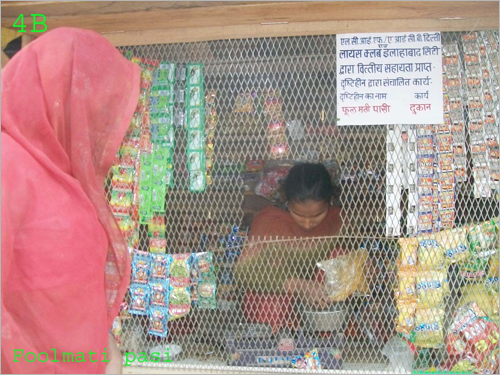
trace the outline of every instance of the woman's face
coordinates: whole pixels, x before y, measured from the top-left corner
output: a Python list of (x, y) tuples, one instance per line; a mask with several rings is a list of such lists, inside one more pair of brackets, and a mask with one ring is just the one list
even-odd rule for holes
[(306, 230), (311, 230), (318, 226), (326, 217), (328, 213), (329, 207), (329, 203), (325, 201), (308, 200), (304, 202), (290, 201), (288, 205), (289, 211), (292, 217), (297, 224), (302, 228)]

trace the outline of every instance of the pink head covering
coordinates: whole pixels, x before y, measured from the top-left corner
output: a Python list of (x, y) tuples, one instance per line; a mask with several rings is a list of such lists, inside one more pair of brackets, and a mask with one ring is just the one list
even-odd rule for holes
[[(109, 241), (109, 247), (106, 265), (106, 291), (109, 327), (117, 314), (129, 283), (130, 262), (126, 245), (105, 198), (104, 187), (105, 179), (129, 125), (138, 101), (140, 82), (140, 68), (123, 57), (116, 48), (100, 35), (92, 31), (68, 28), (58, 28), (40, 37), (14, 56), (1, 73), (2, 106), (1, 130), (12, 138), (42, 165), (77, 180), (94, 206), (99, 219), (107, 234)], [(9, 185), (14, 182), (2, 173), (2, 180), (6, 180)], [(3, 206), (12, 202), (1, 202)]]

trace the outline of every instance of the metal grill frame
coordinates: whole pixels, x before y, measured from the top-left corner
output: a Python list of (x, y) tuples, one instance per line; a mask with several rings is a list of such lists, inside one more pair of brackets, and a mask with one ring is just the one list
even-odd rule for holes
[[(232, 225), (240, 225), (244, 219), (243, 202), (247, 195), (240, 169), (243, 162), (258, 159), (271, 160), (265, 129), (268, 123), (262, 114), (252, 115), (234, 113), (235, 99), (240, 92), (248, 92), (255, 97), (254, 107), (262, 106), (261, 100), (265, 90), (279, 88), (283, 103), (283, 116), (287, 122), (290, 153), (288, 160), (302, 160), (321, 162), (336, 159), (341, 170), (343, 216), (345, 224), (339, 237), (312, 239), (317, 242), (345, 240), (354, 247), (366, 240), (377, 241), (383, 249), (390, 248), (395, 252), (392, 261), (398, 256), (395, 244), (397, 238), (386, 238), (384, 224), (386, 212), (385, 178), (387, 126), (381, 125), (333, 127), (336, 121), (335, 35), (257, 38), (173, 44), (120, 47), (120, 52), (131, 51), (136, 56), (182, 64), (193, 62), (203, 62), (205, 71), (205, 88), (217, 90), (216, 110), (219, 117), (215, 139), (215, 162), (232, 159), (225, 176), (221, 174), (203, 194), (190, 193), (186, 188), (185, 133), (180, 126), (176, 131), (175, 162), (178, 166), (176, 180), (179, 188), (167, 191), (166, 204), (167, 253), (200, 252), (198, 244), (202, 234), (213, 234), (206, 246), (217, 254), (222, 253), (217, 243), (220, 237), (228, 234)], [(474, 161), (469, 158), (467, 162), (468, 178), (465, 182), (457, 185), (456, 195), (461, 194), (455, 224), (465, 224), (498, 217), (498, 184), (490, 186), (495, 190), (490, 200), (476, 200), (473, 195), (474, 188), (471, 176)], [(141, 363), (142, 366), (178, 368), (203, 371), (220, 370), (235, 372), (296, 372), (296, 369), (247, 366), (225, 366), (224, 349), (219, 343), (217, 349), (207, 349), (204, 354), (198, 354), (198, 365), (185, 362), (166, 364)], [(323, 372), (348, 373), (388, 373), (387, 360), (379, 353), (384, 345), (380, 344), (363, 353), (352, 347), (346, 347), (347, 357), (358, 358), (342, 370), (323, 370)], [(463, 103), (467, 101), (467, 81), (462, 36), (468, 32), (442, 32), (442, 45), (456, 42), (459, 49), (462, 75), (460, 83)], [(123, 350), (141, 352), (154, 345), (145, 342), (145, 336), (127, 338), (124, 329)], [(202, 337), (208, 327), (222, 329), (227, 325), (225, 318), (219, 316), (209, 323), (201, 312), (193, 311), (194, 320), (201, 324)], [(274, 245), (286, 242), (289, 246), (300, 244), (303, 240), (263, 239), (261, 243)], [(294, 139), (291, 135), (292, 119), (302, 123), (304, 134)], [(499, 93), (498, 73), (489, 75), (489, 91)], [(147, 232), (145, 227), (140, 226), (140, 250), (147, 250)], [(392, 291), (388, 289), (381, 305), (394, 304)], [(183, 350), (188, 356), (199, 343), (185, 343)], [(131, 330), (144, 328), (141, 320), (133, 317)], [(498, 95), (491, 110), (495, 115), (498, 130)], [(404, 201), (392, 203), (402, 205), (403, 216), (409, 213)], [(496, 32), (496, 63), (498, 68), (498, 32)], [(178, 333), (171, 336), (175, 341), (186, 335)], [(242, 323), (242, 316), (233, 318), (233, 323)], [(493, 54), (485, 56), (492, 65), (494, 58)], [(401, 157), (405, 157), (408, 150), (401, 150)], [(447, 316), (445, 327), (449, 325), (451, 316)], [(401, 129), (409, 131), (408, 125), (401, 125)], [(441, 360), (445, 358), (442, 352), (436, 356)], [(470, 142), (467, 138), (466, 147), (470, 150)]]

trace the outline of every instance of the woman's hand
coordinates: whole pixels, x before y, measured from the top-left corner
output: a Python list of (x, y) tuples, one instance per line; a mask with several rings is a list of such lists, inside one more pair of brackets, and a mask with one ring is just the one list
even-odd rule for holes
[(292, 278), (286, 281), (284, 285), (285, 290), (289, 293), (298, 296), (299, 299), (308, 306), (317, 309), (324, 309), (328, 308), (331, 303), (329, 297), (326, 293), (324, 284), (317, 281), (311, 280), (307, 280)]
[(105, 374), (122, 374), (123, 369), (122, 368), (122, 355), (116, 343), (114, 336), (110, 332), (108, 335), (108, 346), (109, 350), (108, 353), (109, 357), (108, 359), (110, 362), (106, 364)]

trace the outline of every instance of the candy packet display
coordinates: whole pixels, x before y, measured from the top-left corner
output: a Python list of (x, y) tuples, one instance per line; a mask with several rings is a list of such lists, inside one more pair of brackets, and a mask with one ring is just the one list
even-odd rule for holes
[(475, 302), (470, 302), (459, 309), (456, 314), (452, 323), (449, 328), (446, 340), (448, 354), (458, 356), (467, 356), (474, 359), (476, 367), (484, 366), (484, 360), (488, 361), (488, 357), (491, 353), (498, 346), (499, 338), (499, 329), (497, 325), (491, 321)]
[(431, 270), (439, 268), (444, 265), (444, 254), (443, 250), (433, 235), (418, 238), (419, 243), (417, 252), (418, 266), (418, 270)]
[(130, 313), (140, 315), (147, 315), (147, 310), (149, 305), (150, 297), (150, 289), (149, 285), (137, 284), (131, 284), (130, 289), (130, 294), (131, 300), (129, 310)]
[(443, 304), (444, 296), (449, 292), (447, 276), (447, 269), (445, 268), (439, 270), (428, 270), (419, 272), (416, 277), (416, 289), (419, 302), (419, 308), (425, 308), (423, 307), (434, 308), (439, 307)]
[(151, 306), (148, 312), (150, 325), (149, 326), (149, 334), (154, 335), (161, 337), (167, 337), (168, 333), (168, 311), (165, 307)]
[(113, 189), (111, 197), (110, 204), (113, 213), (124, 214), (129, 213), (132, 205), (132, 191), (118, 191)]
[(170, 268), (172, 261), (171, 255), (163, 254), (151, 254), (152, 264), (151, 280), (153, 281), (164, 280), (168, 280), (169, 276)]
[(446, 230), (436, 233), (435, 237), (436, 240), (444, 252), (446, 263), (449, 264), (459, 262), (468, 259), (470, 253), (469, 253), (467, 245), (466, 230), (465, 228), (455, 228), (453, 229)]
[(318, 370), (322, 369), (320, 360), (317, 349), (313, 349), (309, 352), (305, 352), (304, 356), (297, 356), (291, 359), (291, 363), (293, 368), (308, 370)]
[(184, 288), (189, 286), (191, 282), (190, 275), (190, 258), (191, 254), (186, 253), (184, 254), (172, 254), (172, 262), (170, 268), (170, 281), (171, 285), (175, 288)]
[(170, 288), (168, 278), (163, 280), (155, 280), (150, 282), (151, 298), (151, 306), (157, 306), (166, 308), (169, 304), (169, 298)]
[(444, 342), (443, 322), (444, 320), (444, 310), (437, 308), (424, 308), (422, 309), (418, 308), (415, 314), (415, 328), (412, 334), (412, 342), (417, 346), (423, 348), (438, 348), (442, 346)]
[(135, 250), (133, 255), (132, 264), (132, 278), (131, 282), (139, 284), (147, 284), (149, 280), (151, 272), (151, 257), (149, 253), (141, 251)]
[(175, 320), (181, 318), (185, 316), (189, 313), (191, 306), (191, 298), (189, 290), (189, 287), (173, 287), (171, 284), (170, 289), (169, 310), (168, 308), (169, 315), (168, 320)]

